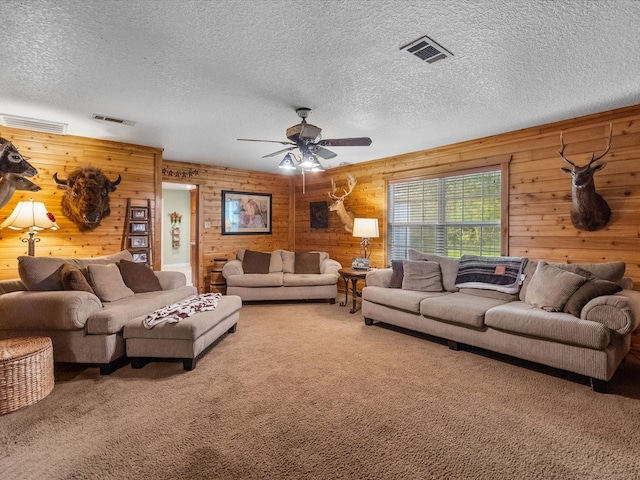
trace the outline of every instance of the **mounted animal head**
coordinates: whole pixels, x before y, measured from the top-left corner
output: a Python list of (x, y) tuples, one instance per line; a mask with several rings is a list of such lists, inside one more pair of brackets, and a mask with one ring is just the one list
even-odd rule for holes
[(328, 211), (336, 211), (341, 222), (348, 233), (352, 233), (353, 225), (355, 216), (353, 212), (347, 211), (344, 205), (344, 200), (353, 190), (356, 184), (356, 179), (351, 174), (347, 174), (348, 184), (349, 190), (343, 189), (345, 195), (339, 196), (335, 195), (337, 188), (333, 177), (331, 180), (332, 188), (332, 192), (328, 192), (331, 201), (328, 207)]
[(14, 173), (29, 177), (33, 177), (37, 174), (37, 170), (30, 164), (26, 160), (18, 151), (14, 145), (10, 141), (0, 138), (0, 175), (4, 175), (6, 173)]
[(16, 190), (36, 192), (42, 189), (41, 188), (23, 176), (18, 174), (6, 173), (0, 178), (0, 209), (9, 202)]
[(103, 219), (110, 215), (109, 194), (114, 191), (121, 181), (121, 175), (114, 181), (110, 181), (98, 167), (87, 166), (78, 168), (71, 172), (65, 180), (59, 179), (56, 172), (52, 178), (59, 188), (65, 190), (61, 203), (63, 214), (77, 225), (80, 231), (85, 231), (95, 229)]
[(605, 167), (606, 163), (593, 164), (608, 154), (611, 146), (612, 132), (612, 125), (610, 125), (610, 132), (604, 152), (597, 156), (594, 151), (588, 165), (580, 166), (569, 160), (564, 153), (566, 146), (563, 140), (562, 131), (560, 136), (561, 148), (558, 153), (564, 161), (570, 164), (573, 168), (562, 167), (561, 170), (572, 175), (572, 196), (571, 219), (575, 228), (590, 231), (602, 229), (610, 221), (611, 211), (609, 205), (595, 190), (594, 174)]

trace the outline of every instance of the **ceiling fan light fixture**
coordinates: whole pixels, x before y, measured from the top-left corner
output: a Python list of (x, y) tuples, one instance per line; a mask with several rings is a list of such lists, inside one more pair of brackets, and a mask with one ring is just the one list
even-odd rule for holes
[(318, 159), (315, 155), (307, 155), (303, 160), (300, 165), (300, 166), (309, 170), (311, 170), (321, 165)]
[(294, 170), (296, 169), (296, 165), (294, 161), (293, 157), (291, 153), (287, 153), (280, 163), (279, 168), (283, 169)]

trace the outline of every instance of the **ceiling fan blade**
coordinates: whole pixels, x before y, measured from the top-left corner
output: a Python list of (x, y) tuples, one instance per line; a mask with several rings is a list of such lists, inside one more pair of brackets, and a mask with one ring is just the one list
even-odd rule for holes
[(269, 154), (264, 156), (261, 158), (266, 158), (278, 155), (282, 153), (290, 151), (295, 149), (296, 148), (298, 147), (294, 146)]
[(324, 159), (329, 159), (333, 158), (337, 156), (337, 154), (329, 150), (317, 145), (312, 145), (314, 146), (310, 146), (309, 150), (314, 154), (323, 158)]
[(369, 137), (356, 137), (352, 138), (330, 139), (323, 139), (317, 142), (318, 145), (325, 146), (367, 146), (371, 145), (372, 141)]
[(295, 145), (295, 143), (283, 141), (260, 140), (255, 139), (236, 139), (239, 141), (261, 142), (276, 143), (278, 143), (284, 145)]

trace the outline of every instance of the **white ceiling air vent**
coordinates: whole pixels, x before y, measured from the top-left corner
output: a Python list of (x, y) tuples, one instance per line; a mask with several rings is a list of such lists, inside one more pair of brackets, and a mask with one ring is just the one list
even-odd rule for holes
[(400, 50), (404, 50), (429, 63), (433, 63), (451, 56), (454, 54), (443, 47), (426, 35), (400, 48)]
[(125, 125), (132, 126), (136, 124), (136, 122), (135, 121), (116, 118), (100, 114), (94, 114), (96, 113), (92, 114), (92, 118), (97, 120), (115, 123)]
[(0, 121), (2, 125), (10, 127), (57, 134), (65, 134), (68, 126), (68, 124), (32, 118), (0, 113)]

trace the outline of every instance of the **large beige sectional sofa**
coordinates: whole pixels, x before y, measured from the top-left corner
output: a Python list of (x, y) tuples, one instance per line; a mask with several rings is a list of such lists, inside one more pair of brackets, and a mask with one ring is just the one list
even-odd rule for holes
[[(85, 363), (99, 366), (102, 374), (109, 374), (125, 357), (125, 345), (123, 337), (123, 328), (128, 321), (151, 313), (158, 309), (193, 296), (197, 293), (195, 287), (186, 285), (186, 277), (181, 272), (148, 272), (158, 281), (157, 290), (135, 293), (129, 288), (123, 289), (122, 280), (115, 284), (112, 279), (120, 273), (116, 264), (126, 263), (134, 268), (132, 254), (126, 250), (116, 254), (86, 259), (68, 259), (48, 257), (19, 257), (19, 270), (21, 279), (0, 281), (0, 339), (27, 336), (46, 336), (52, 339), (54, 347), (54, 360), (58, 362)], [(98, 285), (91, 285), (94, 292), (87, 291), (86, 284), (82, 277), (88, 276), (92, 271)], [(137, 275), (135, 279), (140, 287), (135, 290), (149, 290)], [(63, 282), (63, 268), (69, 270), (68, 281)]]
[[(472, 265), (473, 255), (456, 259), (421, 253), (411, 249), (408, 259), (394, 264), (394, 268), (370, 270), (362, 294), (362, 313), (367, 326), (379, 321), (446, 339), (450, 348), (456, 350), (465, 344), (568, 371), (589, 377), (593, 391), (605, 392), (607, 384), (630, 350), (631, 336), (640, 321), (640, 292), (634, 291), (631, 279), (624, 277), (625, 264), (621, 262), (594, 264), (553, 264), (523, 259), (523, 268), (508, 294), (500, 285), (464, 283), (459, 271), (463, 265)], [(499, 265), (500, 257), (492, 257), (493, 263), (495, 278), (505, 271)]]
[(337, 296), (337, 282), (340, 276), (338, 272), (342, 267), (340, 263), (330, 258), (327, 252), (294, 252), (286, 250), (275, 250), (271, 252), (259, 252), (241, 249), (237, 253), (237, 258), (226, 263), (221, 271), (227, 283), (227, 295), (239, 295), (244, 301), (309, 300), (325, 300), (334, 304)]

